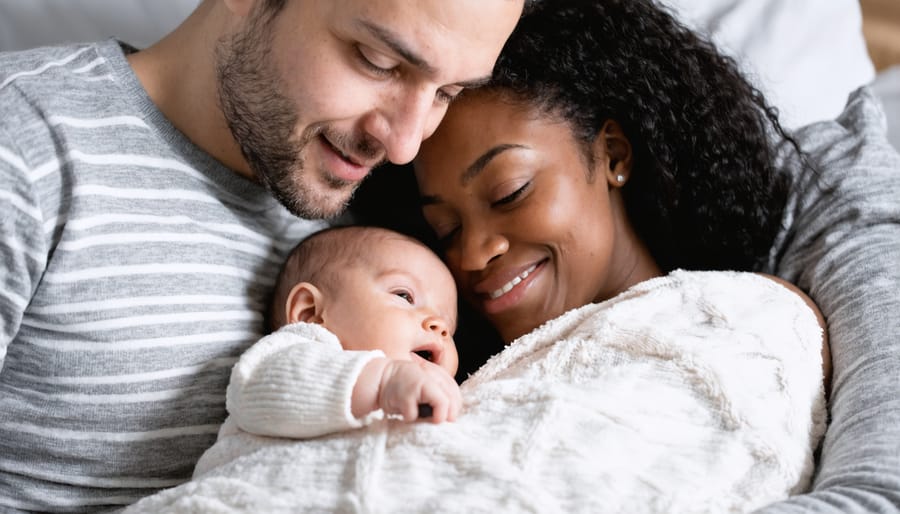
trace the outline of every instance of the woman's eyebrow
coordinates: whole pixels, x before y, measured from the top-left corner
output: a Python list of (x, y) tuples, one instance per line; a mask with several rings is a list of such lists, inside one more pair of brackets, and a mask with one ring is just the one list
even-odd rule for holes
[(496, 157), (507, 150), (528, 148), (524, 145), (518, 144), (502, 144), (493, 147), (476, 159), (471, 165), (467, 167), (462, 176), (461, 181), (464, 186), (472, 180)]
[[(465, 185), (472, 181), (490, 162), (493, 159), (505, 151), (515, 149), (527, 149), (527, 145), (515, 144), (501, 144), (491, 148), (479, 157), (470, 165), (466, 168), (461, 177), (461, 183)], [(437, 204), (442, 202), (440, 195), (420, 195), (420, 205), (424, 206)]]

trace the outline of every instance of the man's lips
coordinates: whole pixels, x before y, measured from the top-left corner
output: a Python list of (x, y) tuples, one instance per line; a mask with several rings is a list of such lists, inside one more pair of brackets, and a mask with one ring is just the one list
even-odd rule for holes
[(381, 159), (364, 158), (344, 151), (333, 143), (324, 135), (320, 135), (319, 138), (326, 152), (327, 165), (330, 171), (343, 180), (354, 181), (362, 180), (374, 167), (381, 163)]

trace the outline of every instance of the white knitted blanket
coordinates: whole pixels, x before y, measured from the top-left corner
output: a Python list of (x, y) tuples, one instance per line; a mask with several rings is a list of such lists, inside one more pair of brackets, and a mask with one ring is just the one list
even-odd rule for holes
[(745, 512), (806, 488), (813, 469), (813, 452), (824, 432), (825, 414), (820, 352), (821, 331), (813, 314), (798, 297), (776, 283), (756, 275), (718, 272), (678, 272), (643, 283), (609, 301), (576, 309), (512, 343), (463, 384), (464, 411), (457, 422), (438, 425), (381, 421), (362, 429), (305, 441), (271, 439), (271, 444), (214, 469), (191, 482), (142, 500), (125, 512), (256, 512), (459, 512), (612, 513)]

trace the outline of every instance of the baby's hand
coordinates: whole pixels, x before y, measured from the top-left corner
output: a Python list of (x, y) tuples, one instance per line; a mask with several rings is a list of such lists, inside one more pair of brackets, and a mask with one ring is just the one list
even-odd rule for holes
[(434, 363), (415, 357), (414, 360), (374, 359), (365, 366), (354, 389), (352, 408), (354, 416), (359, 417), (380, 408), (388, 415), (397, 415), (407, 422), (413, 422), (420, 418), (420, 404), (429, 406), (431, 411), (426, 417), (433, 423), (441, 423), (447, 421), (454, 421), (460, 412), (462, 401), (459, 387), (447, 371)]
[[(459, 386), (444, 368), (418, 357), (412, 361), (383, 358), (371, 360), (362, 371), (353, 392), (352, 409), (354, 416), (360, 417), (380, 408), (387, 415), (398, 415), (407, 423), (427, 418), (435, 424), (455, 420), (461, 409), (462, 401)], [(429, 407), (420, 412), (420, 405)]]

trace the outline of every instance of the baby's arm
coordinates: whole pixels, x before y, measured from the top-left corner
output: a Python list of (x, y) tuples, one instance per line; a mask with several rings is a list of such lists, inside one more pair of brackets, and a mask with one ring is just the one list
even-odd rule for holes
[(353, 390), (351, 409), (354, 416), (361, 417), (380, 408), (387, 414), (400, 415), (405, 422), (411, 422), (420, 418), (419, 409), (420, 403), (431, 407), (430, 420), (435, 423), (455, 420), (459, 413), (462, 401), (459, 387), (447, 371), (432, 362), (416, 357), (414, 361), (408, 361), (383, 358), (371, 360), (363, 369)]
[(233, 369), (227, 392), (226, 402), (231, 421), (240, 429), (251, 434), (275, 437), (308, 438), (364, 426), (368, 420), (353, 415), (351, 411), (351, 395), (361, 371), (370, 361), (385, 357), (381, 351), (344, 351), (335, 336), (317, 324), (295, 323), (284, 327), (260, 340), (244, 353)]

